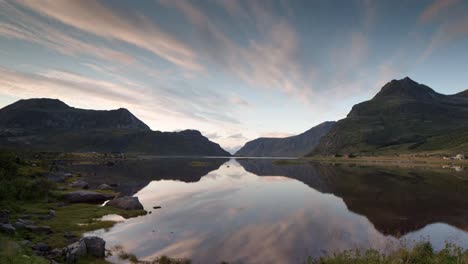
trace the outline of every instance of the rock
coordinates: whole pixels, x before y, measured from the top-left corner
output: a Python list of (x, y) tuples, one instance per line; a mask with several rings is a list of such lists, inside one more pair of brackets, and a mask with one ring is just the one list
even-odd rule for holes
[(25, 228), (29, 231), (36, 234), (48, 234), (52, 233), (52, 232), (51, 228), (47, 226), (43, 226), (27, 225)]
[(138, 197), (134, 197), (126, 196), (127, 197), (117, 198), (112, 200), (107, 203), (106, 206), (110, 206), (121, 209), (126, 210), (142, 210), (143, 206), (139, 201)]
[(56, 215), (56, 211), (54, 210), (49, 210), (49, 214), (50, 216), (55, 217)]
[(84, 240), (79, 240), (79, 241), (72, 244), (66, 247), (62, 250), (62, 255), (64, 255), (66, 263), (76, 263), (80, 257), (86, 256), (87, 252), (86, 245)]
[(22, 240), (24, 241), (20, 241), (19, 244), (20, 246), (27, 247), (31, 247), (32, 243), (30, 240)]
[(117, 187), (120, 185), (116, 183), (113, 183), (109, 185), (112, 187)]
[(0, 232), (2, 232), (8, 234), (14, 234), (16, 233), (16, 229), (10, 224), (0, 224)]
[(78, 241), (78, 237), (75, 235), (69, 232), (65, 232), (63, 236), (64, 236), (64, 237), (67, 241), (69, 243), (73, 243), (77, 241)]
[(110, 185), (104, 184), (102, 184), (98, 186), (97, 189), (102, 190), (111, 190), (113, 189)]
[(22, 222), (18, 221), (14, 223), (13, 226), (17, 229), (21, 230), (22, 229), (26, 229), (26, 224)]
[(10, 223), (9, 216), (10, 216), (10, 212), (7, 210), (0, 210), (0, 224), (6, 224)]
[(50, 248), (47, 244), (43, 243), (39, 243), (35, 244), (32, 248), (33, 250), (41, 252), (46, 252), (50, 250)]
[(63, 197), (67, 202), (76, 203), (99, 203), (113, 198), (114, 196), (113, 195), (97, 193), (98, 192), (86, 191), (74, 191), (64, 195)]
[(24, 223), (26, 225), (32, 225), (34, 224), (33, 221), (20, 218), (16, 221), (19, 222)]
[(161, 209), (163, 207), (159, 206), (154, 206), (153, 209)]
[(109, 161), (105, 164), (110, 167), (115, 165), (116, 164), (112, 161)]
[(66, 263), (76, 263), (79, 259), (81, 257), (88, 255), (98, 258), (105, 258), (105, 241), (101, 238), (93, 236), (90, 237), (85, 237), (74, 243), (68, 246), (62, 250), (62, 254), (66, 257), (65, 258)]
[(88, 189), (89, 187), (88, 183), (83, 181), (76, 181), (71, 184), (70, 183), (70, 187), (75, 188), (84, 189)]
[(105, 256), (105, 242), (102, 238), (94, 236), (89, 236), (91, 237), (84, 237), (83, 239), (85, 242), (86, 246), (87, 254), (97, 258), (104, 258)]

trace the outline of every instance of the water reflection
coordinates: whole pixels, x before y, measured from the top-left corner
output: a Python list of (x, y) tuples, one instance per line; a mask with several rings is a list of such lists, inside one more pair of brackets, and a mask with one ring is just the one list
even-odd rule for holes
[[(437, 247), (442, 247), (445, 241), (449, 240), (468, 248), (468, 220), (468, 202), (465, 195), (468, 190), (468, 177), (459, 174), (455, 177), (448, 172), (409, 169), (367, 168), (313, 164), (285, 165), (274, 165), (271, 160), (231, 160), (221, 165), (225, 161), (209, 160), (206, 175), (201, 177), (202, 168), (183, 165), (190, 163), (166, 159), (153, 161), (137, 169), (126, 164), (127, 172), (120, 170), (119, 179), (128, 172), (141, 171), (128, 177), (135, 179), (142, 175), (147, 185), (135, 194), (152, 214), (142, 217), (131, 219), (117, 225), (108, 232), (97, 231), (108, 243), (108, 247), (119, 244), (127, 251), (146, 259), (162, 255), (191, 258), (194, 263), (218, 263), (224, 260), (233, 263), (301, 263), (309, 256), (319, 256), (325, 251), (375, 247), (382, 249), (389, 249), (401, 241), (409, 242), (423, 238), (429, 239)], [(108, 168), (104, 168), (98, 174), (111, 175)], [(170, 167), (163, 176), (161, 168)], [(151, 209), (161, 204), (163, 209), (155, 210)], [(178, 166), (170, 165), (174, 161)]]

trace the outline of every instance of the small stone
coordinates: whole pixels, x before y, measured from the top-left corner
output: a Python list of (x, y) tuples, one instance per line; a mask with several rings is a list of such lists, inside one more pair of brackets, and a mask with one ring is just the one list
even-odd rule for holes
[(10, 224), (0, 224), (0, 232), (2, 232), (8, 234), (14, 234), (16, 233), (16, 229)]
[(26, 229), (26, 224), (22, 222), (18, 221), (13, 224), (13, 225), (15, 228), (20, 230), (21, 229)]
[(154, 206), (153, 209), (161, 209), (163, 207), (159, 206)]
[(110, 185), (104, 184), (102, 184), (98, 186), (97, 189), (102, 190), (111, 190), (113, 189)]
[(54, 217), (56, 216), (56, 211), (54, 210), (49, 210), (49, 215), (50, 215)]
[(75, 188), (84, 189), (88, 189), (89, 187), (88, 183), (83, 181), (76, 181), (71, 184), (70, 183), (70, 187)]
[(75, 191), (73, 192), (67, 193), (63, 196), (64, 200), (65, 200), (71, 203), (99, 203), (113, 198), (115, 196), (111, 195), (88, 191)]
[(20, 241), (19, 244), (22, 246), (27, 247), (31, 247), (32, 243), (30, 240), (22, 240), (24, 241)]
[(50, 248), (47, 244), (43, 243), (39, 243), (35, 244), (32, 248), (33, 250), (41, 252), (45, 252), (50, 250)]
[(10, 222), (9, 218), (10, 214), (9, 210), (0, 210), (0, 224), (8, 224)]
[(143, 210), (143, 206), (139, 201), (138, 197), (134, 197), (126, 196), (127, 197), (117, 198), (109, 201), (106, 205), (106, 206), (110, 206), (121, 209), (126, 210)]
[(16, 221), (19, 222), (24, 223), (26, 225), (33, 225), (33, 221), (20, 218)]

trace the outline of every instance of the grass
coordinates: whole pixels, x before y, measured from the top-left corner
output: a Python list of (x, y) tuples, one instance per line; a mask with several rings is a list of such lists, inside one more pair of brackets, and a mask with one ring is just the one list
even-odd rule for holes
[(45, 259), (41, 257), (35, 256), (32, 254), (31, 250), (20, 246), (17, 242), (6, 236), (0, 233), (0, 263), (5, 264), (9, 263), (14, 264), (47, 264), (50, 262)]
[(468, 263), (468, 250), (464, 250), (451, 244), (447, 244), (445, 248), (438, 252), (434, 251), (434, 250), (429, 242), (421, 242), (411, 249), (405, 248), (401, 248), (389, 254), (385, 254), (373, 249), (370, 249), (363, 252), (358, 250), (350, 251), (346, 251), (319, 258), (314, 260), (310, 256), (306, 263), (309, 264), (366, 264), (370, 263), (375, 264), (398, 264), (402, 263), (415, 264), (464, 264)]

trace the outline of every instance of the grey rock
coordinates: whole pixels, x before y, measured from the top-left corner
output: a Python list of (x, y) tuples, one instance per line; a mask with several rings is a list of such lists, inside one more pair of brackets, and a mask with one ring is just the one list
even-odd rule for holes
[(133, 197), (127, 196), (125, 197), (117, 198), (110, 201), (106, 204), (106, 206), (110, 206), (121, 209), (126, 210), (142, 210), (143, 206), (139, 201), (138, 197)]
[(19, 244), (20, 245), (24, 247), (31, 247), (32, 243), (30, 240), (22, 240), (24, 241), (20, 241)]
[(43, 226), (27, 225), (25, 228), (29, 231), (36, 234), (48, 234), (52, 233), (52, 232), (51, 228), (47, 226)]
[(50, 216), (55, 217), (56, 215), (56, 211), (54, 210), (49, 210), (49, 214)]
[(11, 221), (9, 220), (10, 212), (8, 210), (0, 210), (0, 224), (7, 224)]
[(87, 189), (89, 188), (89, 186), (87, 182), (81, 181), (76, 181), (71, 184), (70, 183), (70, 187), (74, 188)]
[(49, 245), (48, 245), (44, 243), (39, 243), (35, 244), (32, 248), (33, 250), (41, 252), (45, 252), (50, 250), (50, 249)]
[(105, 256), (105, 242), (102, 238), (94, 236), (89, 236), (91, 237), (84, 237), (83, 239), (85, 242), (86, 246), (87, 254), (97, 258), (104, 258)]
[(97, 189), (102, 190), (111, 190), (113, 189), (110, 185), (104, 184), (102, 184), (98, 186)]
[(80, 257), (86, 256), (87, 254), (87, 250), (86, 245), (84, 240), (79, 240), (79, 241), (72, 244), (66, 247), (62, 250), (62, 254), (64, 255), (66, 263), (76, 263)]
[(25, 224), (26, 225), (32, 225), (34, 224), (33, 221), (25, 219), (20, 218), (16, 220), (18, 221), (16, 222), (20, 222)]
[(63, 197), (65, 201), (72, 203), (99, 203), (113, 198), (114, 196), (113, 195), (97, 193), (98, 192), (86, 191), (75, 191), (65, 194)]
[(24, 223), (19, 221), (16, 221), (13, 225), (15, 228), (19, 230), (26, 229), (26, 225), (28, 225)]
[(10, 224), (0, 224), (0, 232), (2, 232), (8, 234), (14, 234), (16, 233), (16, 229)]

